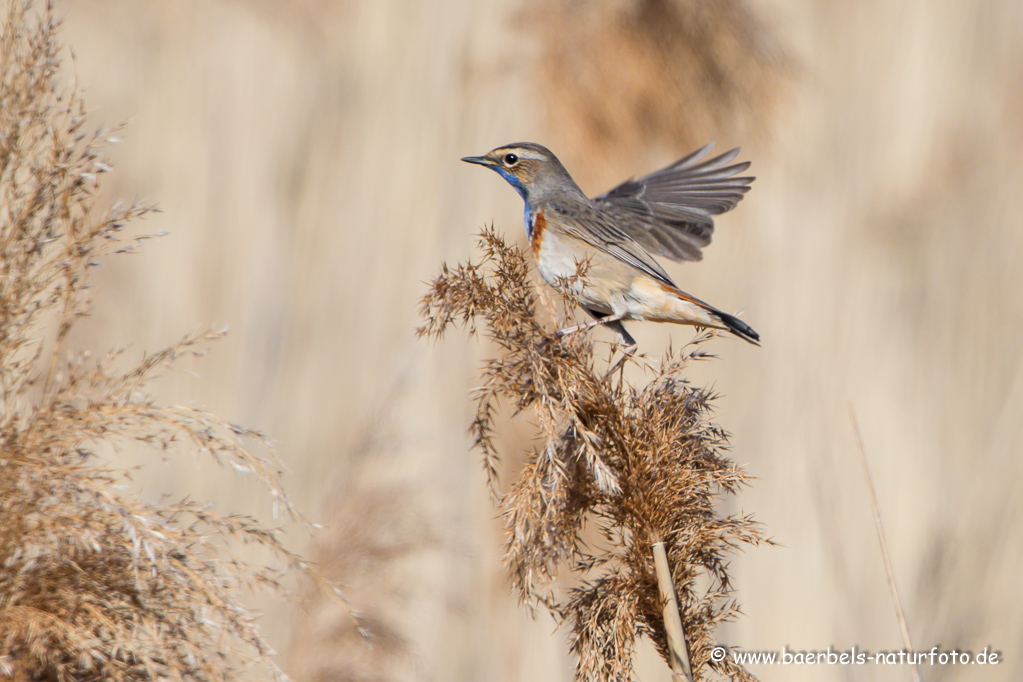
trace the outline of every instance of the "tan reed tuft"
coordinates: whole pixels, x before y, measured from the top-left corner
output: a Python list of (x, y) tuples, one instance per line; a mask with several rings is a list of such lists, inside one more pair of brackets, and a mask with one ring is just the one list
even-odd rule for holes
[[(695, 678), (754, 679), (747, 671), (727, 659), (720, 664), (709, 661), (716, 625), (739, 613), (728, 568), (728, 555), (740, 546), (765, 541), (756, 523), (748, 516), (723, 516), (717, 509), (722, 496), (734, 493), (749, 480), (743, 470), (726, 458), (727, 434), (709, 420), (712, 393), (690, 385), (683, 374), (690, 363), (708, 357), (701, 345), (711, 336), (705, 333), (679, 353), (669, 349), (658, 364), (640, 355), (618, 355), (616, 346), (606, 362), (597, 361), (591, 336), (579, 332), (562, 337), (542, 319), (546, 314), (565, 324), (570, 299), (554, 307), (540, 299), (524, 253), (488, 228), (481, 236), (482, 260), (443, 269), (422, 301), (422, 336), (439, 337), (453, 324), (467, 327), (471, 336), (482, 332), (500, 351), (485, 363), (475, 397), (477, 409), (471, 432), (482, 452), (492, 495), (507, 525), (505, 562), (513, 590), (529, 608), (545, 607), (571, 631), (578, 680), (631, 679), (635, 638), (648, 635), (666, 660), (670, 659), (654, 562), (653, 545), (664, 541)], [(502, 458), (495, 443), (499, 403), (531, 416), (538, 427), (537, 441), (515, 481), (504, 491), (497, 480)], [(650, 374), (641, 386), (629, 379), (636, 369)], [(585, 263), (577, 276), (585, 278)]]
[[(161, 404), (147, 392), (151, 382), (184, 358), (201, 355), (218, 333), (199, 333), (133, 362), (117, 349), (99, 357), (69, 348), (68, 336), (90, 309), (90, 275), (103, 257), (134, 251), (143, 237), (125, 235), (127, 225), (154, 209), (139, 203), (100, 210), (96, 198), (100, 179), (110, 168), (102, 152), (112, 133), (91, 130), (79, 92), (60, 89), (59, 23), (51, 5), (34, 12), (28, 2), (7, 2), (0, 39), (0, 417), (0, 678), (16, 680), (228, 680), (255, 666), (284, 679), (251, 613), (239, 602), (239, 587), (281, 590), (283, 578), (295, 571), (311, 573), (308, 564), (281, 544), (276, 531), (248, 515), (217, 511), (197, 500), (147, 502), (131, 491), (131, 472), (111, 466), (109, 454), (201, 455), (256, 478), (281, 512), (298, 517), (279, 482), (279, 464), (264, 435), (202, 410)], [(245, 544), (258, 546), (267, 559), (246, 561), (239, 550)], [(269, 454), (256, 455), (249, 444)]]

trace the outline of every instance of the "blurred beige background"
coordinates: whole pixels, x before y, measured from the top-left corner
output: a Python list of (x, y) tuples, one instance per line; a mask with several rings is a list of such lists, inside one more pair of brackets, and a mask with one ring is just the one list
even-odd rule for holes
[[(720, 391), (719, 422), (733, 434), (734, 457), (759, 479), (730, 505), (756, 515), (780, 546), (749, 549), (733, 563), (745, 617), (722, 631), (723, 641), (746, 650), (899, 649), (901, 645), (849, 416), (850, 403), (858, 415), (916, 647), (1003, 651), (1000, 666), (924, 668), (927, 680), (1015, 680), (1021, 677), (1023, 532), (1019, 486), (1023, 424), (1023, 3), (903, 0), (826, 1), (542, 0), (62, 0), (64, 38), (75, 54), (74, 71), (97, 124), (130, 120), (104, 191), (110, 200), (140, 196), (164, 209), (139, 229), (170, 234), (103, 268), (86, 345), (153, 351), (198, 328), (227, 325), (230, 336), (158, 390), (164, 400), (193, 402), (273, 435), (290, 470), (285, 485), (309, 516), (326, 526), (314, 550), (308, 535), (289, 528), (289, 547), (311, 554), (350, 585), (350, 597), (388, 636), (372, 651), (353, 641), (342, 618), (316, 599), (298, 605), (257, 600), (285, 666), (297, 679), (570, 680), (573, 663), (548, 618), (530, 619), (509, 596), (499, 566), (502, 539), (467, 435), (474, 372), (488, 349), (455, 333), (433, 346), (414, 340), (418, 299), (441, 264), (469, 257), (479, 228), (490, 222), (521, 241), (521, 200), (499, 177), (457, 161), (507, 142), (531, 139), (551, 147), (590, 194), (657, 167), (712, 139), (724, 149), (740, 144), (758, 179), (744, 202), (721, 220), (703, 263), (667, 266), (683, 288), (748, 320), (765, 340), (759, 349), (729, 338), (712, 342), (720, 360), (703, 364), (693, 378)], [(228, 509), (267, 514), (254, 484), (188, 461), (147, 470), (145, 492), (209, 499)], [(907, 680), (907, 667), (753, 667), (766, 680)], [(691, 330), (632, 324), (641, 347), (655, 356), (667, 342), (684, 343)], [(668, 680), (668, 672), (647, 645), (638, 666), (642, 680)]]

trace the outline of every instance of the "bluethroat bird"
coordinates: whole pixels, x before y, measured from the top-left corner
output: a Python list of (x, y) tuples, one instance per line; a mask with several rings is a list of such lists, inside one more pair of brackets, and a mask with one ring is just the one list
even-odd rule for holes
[[(734, 208), (748, 190), (753, 177), (735, 177), (750, 166), (749, 162), (728, 165), (739, 154), (739, 148), (702, 162), (714, 144), (707, 145), (667, 167), (638, 179), (630, 180), (593, 199), (588, 199), (553, 153), (537, 143), (517, 143), (496, 148), (484, 156), (466, 157), (462, 161), (486, 166), (503, 176), (525, 200), (525, 228), (540, 275), (553, 286), (575, 281), (574, 292), (582, 306), (596, 320), (560, 331), (564, 334), (603, 324), (617, 332), (627, 346), (636, 344), (621, 322), (628, 320), (666, 322), (726, 330), (758, 346), (759, 335), (746, 323), (680, 290), (651, 254), (679, 261), (702, 259), (701, 249), (711, 241), (713, 217)], [(580, 263), (586, 263), (579, 278)]]

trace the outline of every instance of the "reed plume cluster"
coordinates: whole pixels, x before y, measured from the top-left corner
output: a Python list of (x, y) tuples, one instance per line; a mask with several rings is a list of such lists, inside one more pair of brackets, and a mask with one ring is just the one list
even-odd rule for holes
[[(737, 547), (764, 541), (757, 524), (749, 516), (724, 516), (715, 508), (723, 495), (733, 494), (748, 481), (744, 472), (724, 456), (728, 435), (708, 419), (713, 395), (685, 380), (686, 365), (707, 356), (699, 347), (706, 334), (681, 352), (669, 350), (655, 366), (639, 355), (624, 354), (598, 363), (590, 334), (580, 333), (559, 337), (552, 322), (565, 325), (570, 299), (554, 305), (540, 298), (523, 251), (507, 243), (491, 228), (481, 234), (482, 260), (443, 269), (422, 301), (422, 336), (438, 337), (454, 324), (491, 339), (501, 354), (486, 361), (475, 397), (477, 409), (471, 432), (482, 452), (491, 492), (507, 526), (505, 561), (513, 590), (529, 608), (544, 607), (571, 630), (577, 680), (631, 680), (636, 637), (648, 636), (668, 663), (679, 653), (669, 646), (652, 547), (663, 541), (679, 606), (694, 679), (755, 679), (729, 659), (716, 663), (710, 659), (716, 625), (737, 615), (727, 556)], [(501, 456), (495, 443), (499, 403), (532, 415), (540, 432), (520, 474), (507, 491), (501, 491), (498, 479)], [(652, 374), (645, 384), (637, 387), (627, 377), (630, 364)]]
[[(62, 90), (58, 23), (50, 6), (35, 12), (21, 0), (4, 3), (0, 41), (0, 500), (0, 678), (16, 680), (228, 680), (254, 665), (283, 678), (251, 614), (239, 602), (238, 587), (280, 587), (283, 575), (309, 567), (281, 544), (275, 532), (249, 516), (218, 512), (195, 501), (147, 503), (131, 492), (130, 472), (112, 467), (107, 456), (113, 452), (152, 454), (154, 461), (192, 452), (257, 477), (280, 510), (295, 513), (279, 483), (278, 463), (262, 434), (197, 409), (161, 405), (147, 393), (147, 384), (183, 357), (198, 355), (217, 334), (199, 334), (133, 362), (116, 350), (98, 357), (70, 349), (69, 334), (90, 310), (89, 276), (103, 257), (135, 250), (140, 238), (126, 235), (127, 224), (152, 210), (140, 203), (102, 210), (96, 205), (99, 180), (110, 168), (102, 154), (111, 134), (90, 130), (80, 96), (74, 89)], [(236, 553), (242, 543), (261, 546), (267, 561), (244, 562)]]

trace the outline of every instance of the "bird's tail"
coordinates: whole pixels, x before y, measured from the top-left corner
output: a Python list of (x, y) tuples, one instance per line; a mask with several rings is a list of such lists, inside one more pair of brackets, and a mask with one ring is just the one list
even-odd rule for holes
[(759, 334), (753, 330), (750, 326), (738, 318), (715, 308), (704, 302), (674, 287), (664, 286), (665, 290), (669, 291), (684, 301), (696, 306), (706, 314), (706, 319), (710, 320), (712, 324), (708, 324), (704, 321), (691, 318), (686, 323), (698, 326), (708, 326), (728, 331), (752, 344), (759, 346)]
[(725, 328), (730, 332), (752, 344), (759, 346), (759, 334), (755, 331), (746, 323), (734, 316), (712, 308), (707, 312), (720, 319)]

